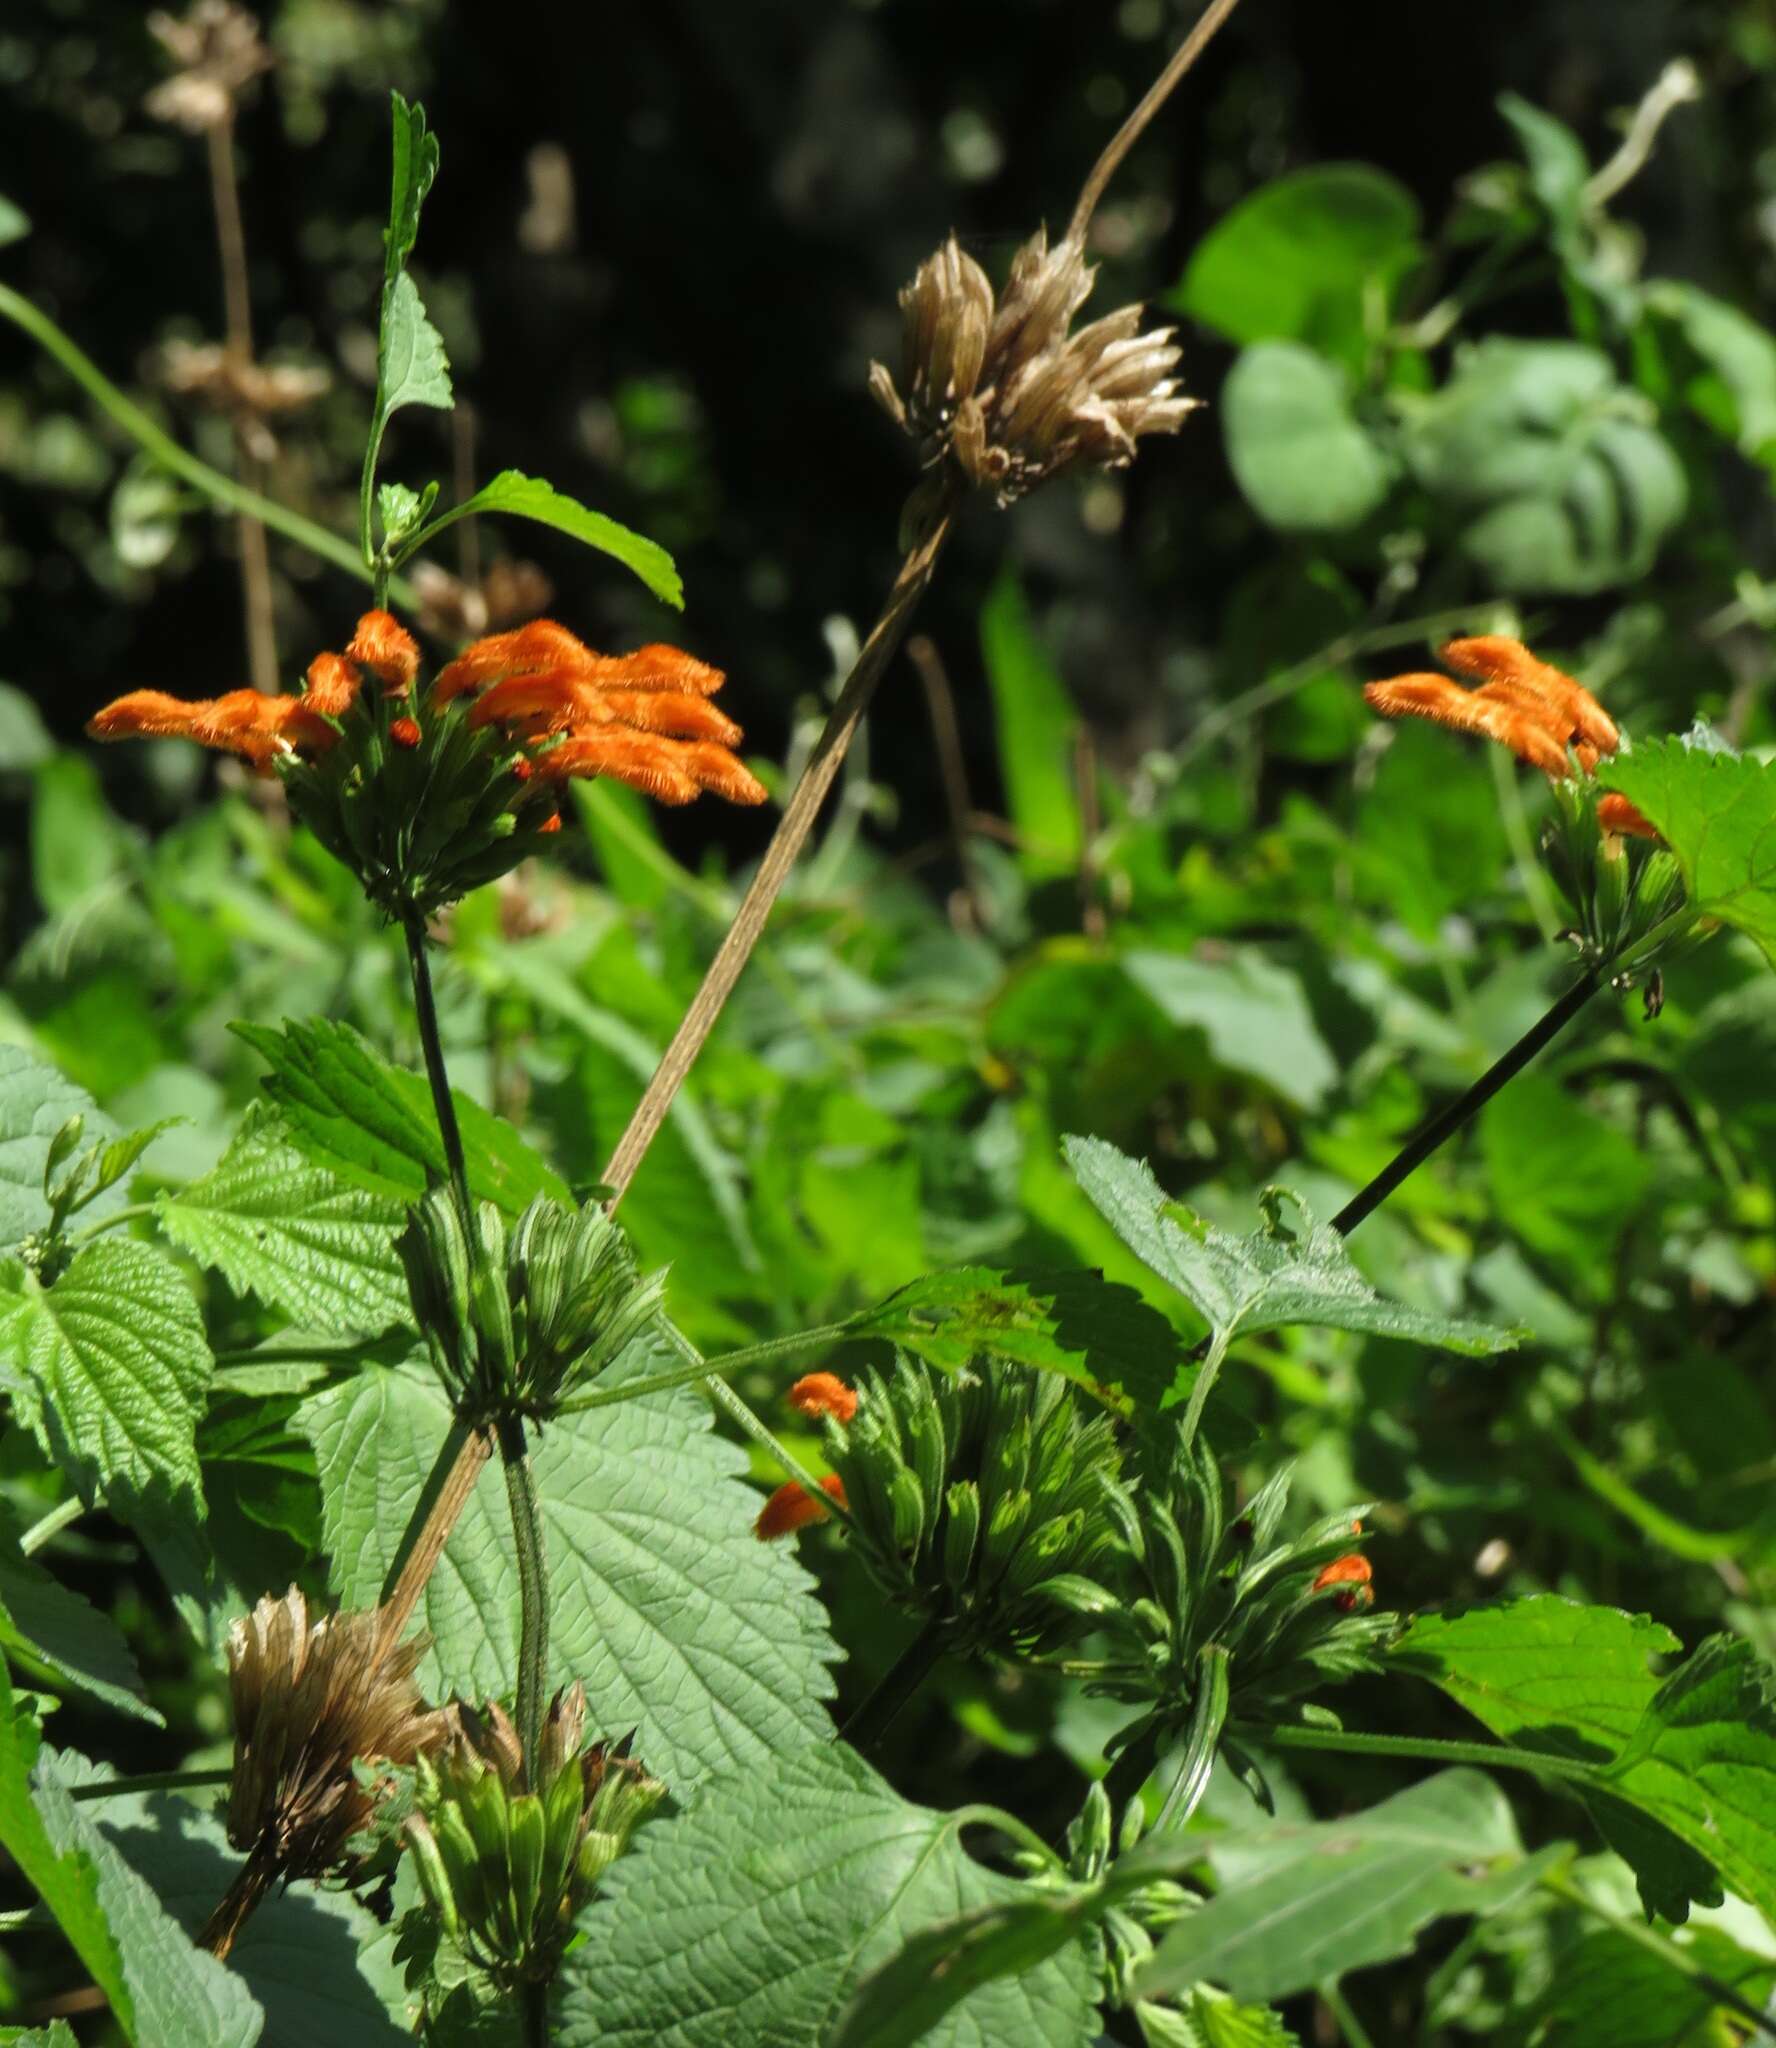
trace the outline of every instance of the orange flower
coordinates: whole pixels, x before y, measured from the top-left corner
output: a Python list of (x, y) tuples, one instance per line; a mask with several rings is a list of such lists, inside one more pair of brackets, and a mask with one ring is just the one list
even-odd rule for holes
[(1620, 732), (1591, 693), (1570, 676), (1535, 657), (1521, 642), (1501, 636), (1478, 636), (1449, 642), (1440, 656), (1456, 673), (1476, 679), (1480, 686), (1469, 690), (1441, 675), (1416, 673), (1367, 684), (1364, 698), (1385, 717), (1418, 716), (1497, 741), (1556, 781), (1570, 774), (1569, 746), (1585, 773), (1620, 746)]
[(1657, 830), (1629, 799), (1617, 792), (1609, 792), (1599, 799), (1596, 813), (1599, 827), (1607, 833), (1635, 836), (1657, 840), (1660, 836)]
[[(677, 649), (653, 644), (626, 656), (600, 656), (552, 620), (538, 621), (473, 643), (437, 674), (425, 706), (434, 715), (461, 695), (478, 696), (467, 717), (473, 727), (492, 727), (523, 750), (514, 766), (518, 780), (608, 776), (671, 804), (687, 803), (706, 790), (747, 805), (764, 802), (767, 792), (732, 752), (741, 729), (706, 701), (723, 683), (723, 673)], [(238, 754), (266, 773), (279, 755), (320, 756), (339, 740), (342, 722), (357, 709), (366, 672), (390, 698), (408, 698), (420, 675), (420, 650), (412, 637), (387, 611), (363, 614), (344, 654), (323, 653), (310, 663), (302, 696), (269, 696), (242, 689), (213, 700), (185, 702), (156, 691), (136, 691), (109, 704), (90, 721), (87, 731), (99, 739), (172, 735)], [(404, 716), (390, 722), (389, 737), (405, 748), (423, 739), (420, 721)]]
[[(798, 1482), (790, 1481), (780, 1487), (767, 1499), (755, 1523), (755, 1533), (762, 1540), (770, 1540), (793, 1533), (813, 1522), (827, 1518), (828, 1509)], [(843, 1507), (849, 1507), (844, 1487), (839, 1475), (831, 1474), (820, 1482), (820, 1490)]]
[(1349, 1553), (1336, 1558), (1323, 1567), (1314, 1580), (1311, 1590), (1317, 1592), (1331, 1586), (1343, 1584), (1369, 1584), (1373, 1576), (1372, 1566), (1366, 1556), (1359, 1553)]
[(855, 1414), (858, 1404), (857, 1393), (833, 1373), (820, 1371), (802, 1376), (790, 1387), (787, 1398), (792, 1406), (811, 1419), (828, 1415), (847, 1425)]

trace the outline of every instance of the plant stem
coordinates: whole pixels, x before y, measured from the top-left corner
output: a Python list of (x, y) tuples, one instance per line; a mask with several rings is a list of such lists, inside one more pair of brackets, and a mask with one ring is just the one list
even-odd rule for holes
[(475, 1242), (471, 1226), (473, 1215), (463, 1145), (446, 1071), (429, 963), (425, 920), (411, 904), (403, 911), (402, 924), (407, 946), (419, 1031), (447, 1166), (469, 1242)]
[(1212, 0), (1180, 48), (1108, 144), (1085, 181), (1068, 228), (1067, 239), (1082, 244), (1092, 217), (1110, 180), (1137, 139), (1231, 13), (1238, 0)]
[(383, 1641), (392, 1644), (403, 1632), (493, 1449), (491, 1436), (486, 1430), (466, 1430), (452, 1457), (424, 1523), (384, 1597)]
[(1354, 2012), (1336, 1980), (1327, 1980), (1316, 1987), (1317, 1994), (1339, 2029), (1347, 2048), (1374, 2048), (1373, 2040)]
[(1114, 1824), (1119, 1822), (1122, 1812), (1140, 1795), (1158, 1760), (1160, 1738), (1157, 1728), (1151, 1728), (1123, 1748), (1112, 1763), (1103, 1783)]
[(1596, 1918), (1619, 1935), (1646, 1950), (1769, 2037), (1776, 2040), (1776, 2021), (1720, 1978), (1698, 1964), (1682, 1944), (1637, 1919), (1618, 1915), (1595, 1901), (1562, 1872), (1541, 1875), (1536, 1884), (1543, 1892)]
[(1545, 1778), (1596, 1786), (1604, 1784), (1601, 1767), (1580, 1759), (1536, 1752), (1508, 1745), (1392, 1736), (1295, 1725), (1238, 1724), (1230, 1730), (1240, 1741), (1271, 1749), (1299, 1750), (1430, 1761), (1446, 1765), (1473, 1764), (1483, 1767), (1517, 1769)]
[(1332, 1228), (1347, 1236), (1425, 1161), (1461, 1128), (1583, 1010), (1602, 985), (1602, 970), (1588, 967), (1529, 1032), (1525, 1033), (1465, 1094), (1421, 1129), (1393, 1160), (1332, 1219)]
[(231, 1766), (144, 1774), (65, 1788), (70, 1799), (77, 1802), (94, 1801), (158, 1791), (220, 1786), (228, 1784), (232, 1776)]
[(520, 1589), (521, 1625), (516, 1703), (516, 1719), (530, 1790), (540, 1790), (537, 1763), (543, 1723), (543, 1700), (547, 1674), (549, 1613), (544, 1541), (540, 1506), (522, 1418), (513, 1415), (499, 1421), (498, 1438), (512, 1522)]
[(944, 1629), (936, 1619), (925, 1621), (867, 1696), (856, 1707), (840, 1731), (841, 1737), (862, 1752), (879, 1742), (944, 1653)]
[[(190, 454), (106, 377), (66, 334), (28, 299), (0, 283), (0, 314), (28, 334), (61, 366), (104, 413), (161, 466), (186, 481), (214, 503), (237, 513), (248, 513), (321, 558), (368, 582), (371, 570), (348, 541), (275, 501), (249, 490)], [(416, 602), (412, 587), (402, 582), (397, 593), (403, 605)]]
[(30, 1556), (62, 1530), (79, 1518), (86, 1510), (85, 1504), (76, 1493), (50, 1510), (23, 1532), (20, 1538), (21, 1555)]
[(621, 1200), (763, 932), (771, 910), (806, 841), (876, 689), (928, 585), (954, 522), (958, 486), (950, 485), (921, 536), (903, 559), (882, 611), (858, 655), (728, 931), (601, 1177), (612, 1188), (611, 1207)]
[(70, 1249), (81, 1246), (105, 1232), (156, 1212), (157, 1204), (151, 1200), (128, 1204), (101, 1219), (67, 1235), (65, 1241)]
[(755, 1364), (768, 1364), (804, 1351), (824, 1348), (848, 1335), (849, 1325), (841, 1323), (818, 1327), (720, 1354), (608, 1388), (598, 1388), (561, 1404), (555, 1412), (563, 1416), (630, 1400), (707, 1378), (725, 1377)]

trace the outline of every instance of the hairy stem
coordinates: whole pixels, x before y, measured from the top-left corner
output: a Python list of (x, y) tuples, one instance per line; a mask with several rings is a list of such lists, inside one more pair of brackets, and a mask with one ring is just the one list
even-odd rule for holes
[(418, 1026), (448, 1171), (458, 1201), (465, 1231), (473, 1243), (472, 1209), (462, 1140), (446, 1071), (429, 962), (427, 933), (423, 917), (410, 904), (403, 913), (402, 923), (407, 945)]
[(953, 489), (902, 563), (882, 611), (851, 670), (732, 923), (601, 1177), (613, 1189), (612, 1206), (621, 1200), (763, 932), (771, 910), (806, 841), (876, 689), (928, 585), (954, 522), (956, 501)]
[(1242, 1742), (1269, 1749), (1298, 1750), (1430, 1761), (1446, 1765), (1473, 1764), (1482, 1767), (1516, 1769), (1547, 1779), (1597, 1786), (1604, 1782), (1600, 1767), (1585, 1760), (1527, 1750), (1504, 1744), (1393, 1736), (1296, 1725), (1239, 1724), (1229, 1730)]
[(548, 1654), (548, 1594), (541, 1510), (522, 1417), (510, 1416), (498, 1424), (498, 1438), (512, 1522), (521, 1601), (521, 1627), (516, 1704), (516, 1719), (530, 1789), (539, 1789), (537, 1762), (541, 1737)]
[[(348, 541), (281, 504), (246, 488), (189, 453), (104, 375), (84, 352), (42, 311), (12, 288), (0, 283), (0, 314), (26, 333), (62, 367), (106, 416), (166, 470), (187, 482), (215, 504), (237, 513), (247, 512), (317, 556), (368, 582), (371, 570)], [(402, 604), (414, 603), (412, 587), (402, 582), (396, 591)]]
[(1236, 6), (1239, 0), (1211, 0), (1187, 38), (1108, 144), (1082, 186), (1066, 238), (1082, 245), (1092, 217), (1112, 176), (1173, 90), (1198, 60), (1205, 48)]
[(86, 1505), (76, 1493), (47, 1512), (23, 1532), (19, 1540), (21, 1554), (28, 1557), (86, 1512)]
[(924, 1622), (874, 1687), (856, 1707), (839, 1733), (859, 1751), (866, 1751), (880, 1741), (902, 1709), (907, 1705), (943, 1654), (945, 1637), (942, 1622), (932, 1619)]
[(1542, 1017), (1461, 1097), (1421, 1129), (1396, 1157), (1332, 1219), (1332, 1227), (1347, 1236), (1425, 1161), (1468, 1122), (1583, 1010), (1602, 985), (1602, 971), (1589, 967)]

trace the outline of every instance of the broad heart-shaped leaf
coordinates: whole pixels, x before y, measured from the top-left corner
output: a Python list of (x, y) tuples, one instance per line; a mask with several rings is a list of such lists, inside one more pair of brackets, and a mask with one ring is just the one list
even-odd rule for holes
[[(396, 2048), (410, 2039), (401, 1977), (372, 1914), (347, 1893), (306, 1883), (273, 1891), (242, 1930), (229, 1957), (229, 1969), (259, 2001), (266, 2015), (259, 2048)], [(227, 1846), (219, 1808), (202, 1810), (183, 1798), (125, 1793), (84, 1807), (99, 1834), (151, 1888), (166, 1912), (190, 1935), (197, 1934), (244, 1860)], [(63, 1757), (58, 1767), (69, 1784), (109, 1780), (111, 1771)]]
[(429, 320), (411, 275), (403, 269), (385, 288), (378, 363), (379, 418), (384, 421), (399, 408), (416, 404), (449, 411), (455, 404), (443, 340)]
[(408, 1296), (393, 1241), (406, 1220), (399, 1200), (363, 1188), (307, 1158), (291, 1143), (275, 1112), (254, 1104), (214, 1170), (158, 1203), (158, 1220), (169, 1238), (201, 1262), (217, 1269), (237, 1292), (250, 1293), (307, 1327), (374, 1334), (408, 1318)]
[(1205, 1836), (1200, 1848), (1220, 1879), (1217, 1894), (1172, 1927), (1137, 1980), (1138, 1994), (1151, 1998), (1211, 1979), (1246, 2001), (1265, 2002), (1409, 1952), (1419, 1931), (1438, 1917), (1493, 1911), (1531, 1882), (1537, 1865), (1524, 1856), (1504, 1792), (1481, 1772), (1459, 1769), (1443, 1772), (1366, 1810), (1332, 1820)]
[(1121, 1414), (1153, 1413), (1182, 1397), (1180, 1344), (1173, 1328), (1133, 1290), (1089, 1270), (1044, 1272), (963, 1267), (930, 1274), (896, 1291), (882, 1303), (847, 1320), (846, 1335), (887, 1339), (945, 1371), (958, 1371), (986, 1354), (1064, 1375)]
[[(648, 1827), (605, 1881), (606, 1895), (582, 1916), (583, 1943), (568, 1956), (559, 1981), (553, 2038), (562, 2048), (832, 2048), (834, 2025), (858, 1982), (920, 1927), (1019, 1896), (1021, 1886), (974, 1863), (958, 1841), (963, 1819), (908, 1804), (852, 1751), (829, 1740), (721, 1779), (684, 1818)], [(974, 1992), (923, 2038), (934, 2048), (1078, 2048), (1095, 2034), (1090, 1974), (1076, 1951)]]
[(140, 1243), (104, 1237), (83, 1249), (48, 1289), (16, 1259), (0, 1267), (0, 1383), (8, 1386), (19, 1413), (87, 1502), (108, 1498), (128, 1517), (135, 1503), (151, 1503), (201, 1521), (203, 1509), (194, 1434), (214, 1365), (196, 1301), (178, 1268), (160, 1252)]
[(1338, 532), (1357, 526), (1383, 502), (1392, 481), (1393, 465), (1356, 418), (1342, 371), (1311, 350), (1292, 342), (1266, 342), (1244, 350), (1228, 376), (1223, 396), (1221, 423), (1230, 466), (1246, 500), (1267, 524), (1284, 532)]
[(490, 513), (502, 513), (526, 518), (553, 528), (616, 559), (633, 572), (655, 596), (677, 609), (683, 606), (683, 586), (671, 555), (656, 543), (561, 492), (545, 479), (533, 478), (515, 469), (501, 472), (474, 495), (431, 523), (415, 545), (421, 544), (461, 517)]
[[(280, 1109), (287, 1137), (306, 1157), (358, 1187), (405, 1206), (417, 1201), (447, 1170), (428, 1084), (422, 1075), (392, 1065), (349, 1025), (312, 1017), (287, 1021), (282, 1032), (243, 1022), (232, 1026), (270, 1065), (264, 1088)], [(453, 1090), (472, 1194), (516, 1215), (539, 1193), (563, 1202), (572, 1201), (568, 1187), (507, 1123)]]
[(389, 223), (385, 231), (385, 276), (391, 281), (404, 267), (417, 238), (421, 208), (436, 176), (440, 157), (439, 140), (429, 131), (424, 107), (390, 91), (393, 153)]
[(1601, 1767), (1598, 1785), (1583, 1795), (1607, 1841), (1633, 1865), (1648, 1909), (1681, 1922), (1692, 1898), (1718, 1904), (1720, 1878), (1776, 1923), (1776, 1718), (1767, 1695), (1767, 1676), (1749, 1644), (1718, 1637), (1705, 1643), (1661, 1685), (1648, 1663), (1679, 1648), (1675, 1637), (1647, 1619), (1542, 1595), (1491, 1608), (1417, 1619), (1392, 1655), (1396, 1664), (1440, 1686), (1505, 1741), (1593, 1761)]
[(1602, 764), (1599, 778), (1631, 799), (1666, 838), (1679, 860), (1694, 908), (1748, 933), (1776, 965), (1776, 765), (1671, 738), (1641, 745)]
[[(761, 1544), (752, 1533), (758, 1498), (740, 1479), (745, 1455), (713, 1432), (706, 1403), (687, 1391), (602, 1407), (546, 1426), (533, 1449), (551, 1591), (550, 1685), (584, 1681), (594, 1730), (617, 1737), (636, 1729), (636, 1752), (683, 1797), (703, 1778), (828, 1736), (829, 1663), (837, 1655), (809, 1577), (784, 1546)], [(374, 1605), (452, 1426), (447, 1402), (428, 1371), (368, 1366), (350, 1382), (312, 1398), (296, 1419), (315, 1447), (334, 1588), (345, 1606)], [(509, 1698), (515, 1685), (518, 1590), (507, 1501), (499, 1471), (488, 1466), (422, 1596), (420, 1618), (433, 1640), (421, 1677), (431, 1697)], [(615, 1370), (654, 1372), (677, 1362), (677, 1355), (635, 1346)]]
[(1237, 343), (1298, 340), (1353, 367), (1362, 361), (1373, 300), (1385, 304), (1419, 254), (1419, 209), (1411, 194), (1393, 178), (1364, 164), (1328, 164), (1299, 171), (1269, 182), (1225, 214), (1196, 248), (1179, 285), (1165, 297), (1169, 309), (1190, 315)]
[(0, 1649), (35, 1680), (87, 1695), (124, 1714), (163, 1726), (163, 1718), (142, 1698), (142, 1679), (126, 1639), (113, 1621), (81, 1595), (61, 1585), (50, 1573), (20, 1551), (16, 1531), (0, 1520)]
[[(42, 1189), (50, 1143), (59, 1129), (76, 1113), (84, 1119), (83, 1141), (115, 1135), (116, 1125), (97, 1109), (90, 1095), (20, 1046), (0, 1044), (0, 1250), (12, 1248), (49, 1223), (50, 1211)], [(109, 1191), (86, 1209), (83, 1216), (96, 1220), (122, 1201), (122, 1190)]]
[(42, 1749), (39, 1733), (0, 1670), (0, 1838), (103, 1992), (126, 2038), (138, 2048), (251, 2048), (261, 2035), (265, 2016), (242, 1981), (208, 1954), (198, 1951), (163, 1909), (150, 1889), (67, 1794), (65, 1773), (84, 1768)]
[(1211, 1341), (1199, 1391), (1234, 1337), (1293, 1325), (1322, 1326), (1415, 1341), (1478, 1357), (1513, 1348), (1523, 1333), (1423, 1312), (1385, 1298), (1370, 1287), (1350, 1261), (1341, 1236), (1302, 1211), (1299, 1232), (1285, 1227), (1280, 1204), (1286, 1190), (1267, 1191), (1265, 1229), (1240, 1238), (1202, 1222), (1168, 1198), (1145, 1162), (1129, 1158), (1103, 1140), (1070, 1136), (1064, 1142), (1065, 1155), (1080, 1185), (1118, 1235), (1155, 1273), (1182, 1292), (1210, 1325)]

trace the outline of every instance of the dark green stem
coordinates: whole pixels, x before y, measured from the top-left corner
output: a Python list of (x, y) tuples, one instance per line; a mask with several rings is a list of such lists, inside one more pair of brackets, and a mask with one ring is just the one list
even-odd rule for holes
[(1332, 1227), (1347, 1236), (1448, 1139), (1465, 1126), (1481, 1109), (1581, 1012), (1602, 985), (1601, 969), (1588, 968), (1531, 1030), (1516, 1042), (1461, 1098), (1426, 1125), (1385, 1168), (1332, 1219)]
[(144, 1774), (126, 1778), (111, 1779), (67, 1788), (68, 1796), (75, 1801), (93, 1801), (161, 1791), (227, 1785), (233, 1775), (230, 1767), (212, 1768)]
[(420, 1037), (448, 1170), (469, 1242), (475, 1242), (472, 1224), (473, 1215), (463, 1144), (446, 1071), (428, 956), (428, 940), (424, 918), (409, 904), (401, 920), (406, 941)]
[(1300, 1750), (1430, 1761), (1446, 1765), (1472, 1764), (1484, 1767), (1517, 1769), (1545, 1778), (1603, 1787), (1605, 1781), (1599, 1766), (1582, 1759), (1531, 1751), (1508, 1745), (1393, 1736), (1298, 1725), (1239, 1724), (1230, 1730), (1241, 1742), (1269, 1749)]
[(928, 1619), (863, 1701), (856, 1707), (841, 1730), (842, 1737), (862, 1752), (879, 1742), (944, 1653), (945, 1633), (942, 1622)]
[(516, 1717), (529, 1786), (538, 1787), (536, 1763), (541, 1738), (548, 1653), (548, 1596), (540, 1506), (522, 1418), (514, 1416), (500, 1421), (498, 1439), (511, 1513), (520, 1590), (521, 1620)]
[(1114, 1824), (1132, 1801), (1139, 1796), (1157, 1764), (1160, 1746), (1160, 1732), (1155, 1726), (1128, 1743), (1116, 1757), (1103, 1782)]

